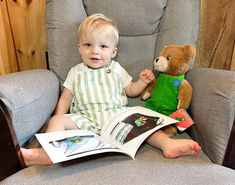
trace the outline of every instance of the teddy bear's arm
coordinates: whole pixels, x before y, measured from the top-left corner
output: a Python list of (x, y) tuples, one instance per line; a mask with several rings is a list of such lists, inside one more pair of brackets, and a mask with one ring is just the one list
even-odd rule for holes
[(156, 83), (156, 79), (154, 79), (145, 89), (141, 94), (140, 97), (142, 100), (146, 100), (151, 97), (151, 95), (155, 87)]
[(189, 106), (191, 101), (192, 93), (193, 90), (192, 87), (187, 80), (184, 79), (181, 83), (180, 88), (179, 86), (179, 91), (178, 98), (179, 102), (177, 108), (178, 109), (183, 109), (181, 108), (187, 109)]

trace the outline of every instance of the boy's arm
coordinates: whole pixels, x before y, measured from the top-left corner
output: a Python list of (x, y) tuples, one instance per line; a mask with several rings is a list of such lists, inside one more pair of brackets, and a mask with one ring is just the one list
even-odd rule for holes
[(134, 82), (133, 81), (124, 89), (127, 95), (131, 97), (134, 97), (140, 95), (150, 82), (154, 80), (155, 78), (155, 77), (152, 71), (147, 69), (146, 69), (140, 73), (140, 79), (138, 81)]
[(65, 87), (60, 97), (56, 107), (55, 114), (66, 114), (68, 111), (72, 102), (73, 96), (71, 92), (66, 88)]

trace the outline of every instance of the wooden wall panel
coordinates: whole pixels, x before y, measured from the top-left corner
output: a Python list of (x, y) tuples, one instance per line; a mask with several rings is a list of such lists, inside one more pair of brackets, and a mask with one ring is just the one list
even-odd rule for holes
[(195, 67), (207, 67), (223, 69), (229, 70), (233, 70), (232, 58), (234, 49), (235, 37), (235, 31), (234, 27), (235, 23), (235, 0), (228, 0), (224, 1), (218, 0), (201, 0), (201, 15), (200, 32), (197, 51), (197, 55), (195, 65)]
[(13, 36), (15, 41), (16, 52), (18, 60), (19, 68), (20, 71), (25, 70), (39, 68), (46, 68), (46, 59), (45, 52), (47, 51), (46, 44), (46, 34), (44, 17), (45, 9), (45, 0), (8, 0), (7, 3), (9, 11), (9, 15), (12, 27)]
[[(46, 68), (46, 59), (45, 52), (47, 51), (46, 44), (46, 35), (44, 18), (45, 8), (45, 0), (4, 0), (0, 2), (1, 7), (0, 18), (0, 52), (0, 75), (6, 74), (12, 72), (38, 68)], [(210, 67), (231, 70), (235, 70), (235, 56), (234, 52), (235, 36), (235, 29), (233, 28), (235, 24), (235, 0), (229, 0), (224, 1), (218, 0), (201, 0), (201, 12), (200, 33), (199, 37), (195, 67)], [(7, 16), (7, 8), (8, 6), (9, 18)], [(12, 32), (14, 39), (10, 36)], [(12, 30), (9, 29), (11, 25)], [(14, 46), (14, 41), (15, 43), (15, 49)]]
[(231, 63), (230, 68), (230, 70), (235, 71), (235, 44), (234, 42), (233, 54)]
[(18, 71), (18, 67), (17, 60), (15, 52), (14, 44), (11, 32), (11, 28), (8, 16), (7, 6), (6, 5), (6, 1), (0, 1), (0, 76), (3, 75), (14, 72)]

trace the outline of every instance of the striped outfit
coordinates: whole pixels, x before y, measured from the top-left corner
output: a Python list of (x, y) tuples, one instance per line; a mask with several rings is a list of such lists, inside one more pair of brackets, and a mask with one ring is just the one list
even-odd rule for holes
[(106, 67), (99, 69), (94, 70), (90, 69), (83, 63), (77, 65), (71, 69), (63, 85), (72, 93), (73, 97), (72, 103), (70, 107), (70, 114), (65, 114), (81, 129), (91, 130), (96, 133), (100, 134), (101, 129), (105, 121), (118, 111), (125, 109), (128, 103), (124, 88), (128, 86), (132, 80), (132, 78), (120, 64), (112, 60)]

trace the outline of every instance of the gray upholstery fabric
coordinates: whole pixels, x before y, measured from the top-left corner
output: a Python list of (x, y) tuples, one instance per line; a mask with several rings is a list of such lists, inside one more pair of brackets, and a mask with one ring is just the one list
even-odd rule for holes
[(205, 68), (198, 68), (192, 70), (187, 74), (187, 78), (193, 87), (194, 90), (190, 110), (190, 112), (193, 117), (196, 124), (191, 131), (192, 137), (200, 142), (205, 152), (215, 163), (222, 164), (226, 149), (231, 130), (233, 125), (235, 113), (235, 72), (231, 71), (220, 70)]
[[(154, 58), (165, 45), (174, 44), (179, 44), (183, 45), (189, 43), (196, 45), (197, 38), (199, 27), (199, 10), (200, 2), (192, 0), (187, 1), (181, 0), (176, 1), (156, 0), (151, 0), (145, 1), (139, 0), (135, 1), (105, 0), (94, 1), (90, 0), (71, 0), (67, 1), (59, 0), (58, 1), (48, 0), (46, 8), (46, 16), (47, 38), (50, 69), (56, 73), (61, 83), (64, 81), (70, 68), (81, 62), (81, 59), (77, 50), (78, 39), (77, 34), (77, 29), (82, 20), (89, 15), (93, 13), (102, 13), (111, 18), (116, 22), (120, 32), (121, 37), (119, 41), (117, 61), (126, 66), (132, 66), (134, 60), (134, 63), (138, 62), (138, 71), (132, 72), (130, 67), (128, 70), (135, 79), (138, 77), (140, 69), (144, 69), (145, 67), (152, 68), (152, 63)], [(164, 16), (162, 15), (165, 10)], [(153, 45), (157, 43), (154, 47)]]
[(120, 40), (118, 47), (119, 48), (116, 59), (128, 72), (134, 79), (135, 81), (139, 79), (139, 75), (141, 71), (145, 69), (145, 68), (152, 69), (153, 65), (155, 45), (156, 43), (157, 34), (153, 34), (151, 35), (139, 36), (133, 37), (135, 36), (121, 36), (119, 40)]
[[(211, 163), (210, 161), (203, 152), (196, 157), (191, 157), (187, 156), (174, 159), (165, 159), (160, 151), (146, 144), (143, 144), (137, 153), (136, 160), (130, 160), (127, 156), (120, 154), (97, 155), (72, 161), (62, 164), (56, 164), (52, 166), (41, 167), (39, 166), (26, 168), (0, 182), (1, 185), (27, 185), (31, 184), (36, 185), (50, 185), (67, 184), (71, 185), (86, 184), (93, 185), (97, 184), (104, 185), (126, 185), (130, 184), (139, 185), (153, 185), (157, 184), (168, 185), (217, 185), (232, 185), (235, 181), (235, 174), (233, 170)], [(184, 135), (179, 137), (188, 137)]]
[[(184, 1), (186, 0), (168, 0), (164, 15), (162, 19), (156, 46), (156, 56), (158, 56), (163, 47), (167, 45), (177, 44), (180, 45), (184, 45), (188, 43), (190, 43), (196, 46), (199, 32), (199, 20), (198, 22), (200, 15), (200, 1), (190, 0)], [(194, 61), (193, 59), (191, 63), (190, 69), (193, 67)]]
[(32, 71), (27, 71), (15, 73), (3, 76), (0, 77), (0, 97), (6, 105), (10, 113), (18, 140), (19, 144), (22, 145), (38, 131), (46, 121), (54, 110), (58, 98), (58, 94), (59, 84), (57, 79), (55, 75), (51, 72), (47, 70), (30, 70)]
[[(222, 159), (231, 128), (231, 122), (234, 118), (234, 94), (234, 75), (210, 69), (206, 70), (196, 69), (188, 73), (187, 78), (193, 86), (194, 90), (191, 108), (191, 112), (196, 123), (189, 134), (199, 141), (203, 149), (197, 157), (185, 156), (174, 159), (166, 159), (159, 150), (145, 144), (137, 151), (136, 160), (131, 160), (127, 156), (115, 154), (109, 155), (98, 155), (71, 161), (66, 163), (43, 167), (38, 166), (26, 168), (0, 182), (0, 184), (41, 184), (72, 184), (148, 184), (186, 184), (190, 185), (207, 184), (213, 184), (229, 185), (235, 183), (235, 171), (210, 162), (209, 156), (214, 161), (221, 164)], [(138, 0), (134, 1), (108, 0), (46, 0), (46, 15), (47, 37), (50, 69), (55, 72), (61, 82), (64, 81), (70, 68), (81, 62), (77, 49), (78, 40), (77, 35), (77, 28), (80, 22), (88, 15), (94, 13), (103, 13), (117, 22), (121, 35), (118, 47), (119, 51), (116, 58), (136, 80), (139, 76), (140, 71), (146, 68), (152, 68), (153, 59), (165, 45), (191, 43), (196, 45), (199, 25), (200, 0), (150, 0), (146, 1)], [(51, 95), (49, 90), (56, 80), (47, 78), (47, 94)], [(129, 99), (130, 105), (145, 105), (137, 98)], [(41, 108), (34, 102), (28, 102), (32, 110)], [(232, 79), (229, 80), (233, 84), (229, 85), (219, 82), (228, 77)], [(35, 117), (38, 118), (48, 108), (42, 108)], [(188, 138), (188, 134), (177, 135), (178, 138)], [(42, 84), (42, 76), (35, 73), (38, 79)], [(47, 101), (46, 97), (43, 106), (48, 106)], [(26, 101), (23, 95), (21, 101)], [(31, 86), (35, 90), (39, 87)], [(12, 105), (5, 100), (7, 105)]]
[(49, 58), (49, 68), (55, 72), (61, 83), (63, 83), (70, 69), (77, 64), (81, 62), (80, 56), (79, 56), (77, 47), (78, 45), (78, 40), (77, 31), (78, 27), (82, 20), (86, 17), (86, 13), (83, 7), (82, 0), (65, 0), (67, 1), (61, 0), (54, 1), (52, 0), (48, 0), (46, 3), (46, 18), (47, 38), (47, 42)]
[[(151, 35), (135, 36), (120, 36), (120, 44), (119, 42), (117, 57), (115, 58), (128, 72), (133, 78), (134, 81), (138, 80), (140, 72), (145, 69), (152, 69), (154, 57), (156, 40), (157, 36), (157, 33)], [(129, 98), (128, 101), (128, 105), (131, 106), (140, 105), (144, 106), (146, 102), (142, 101), (141, 101), (139, 97), (135, 98)]]
[(90, 15), (96, 13), (102, 13), (115, 21), (118, 27), (121, 36), (127, 36), (150, 35), (157, 31), (158, 26), (160, 22), (160, 18), (162, 17), (167, 0), (147, 0), (149, 1), (138, 0), (132, 1), (134, 0), (108, 0), (110, 1), (104, 0), (95, 1), (91, 0), (83, 0), (86, 10), (87, 14)]

